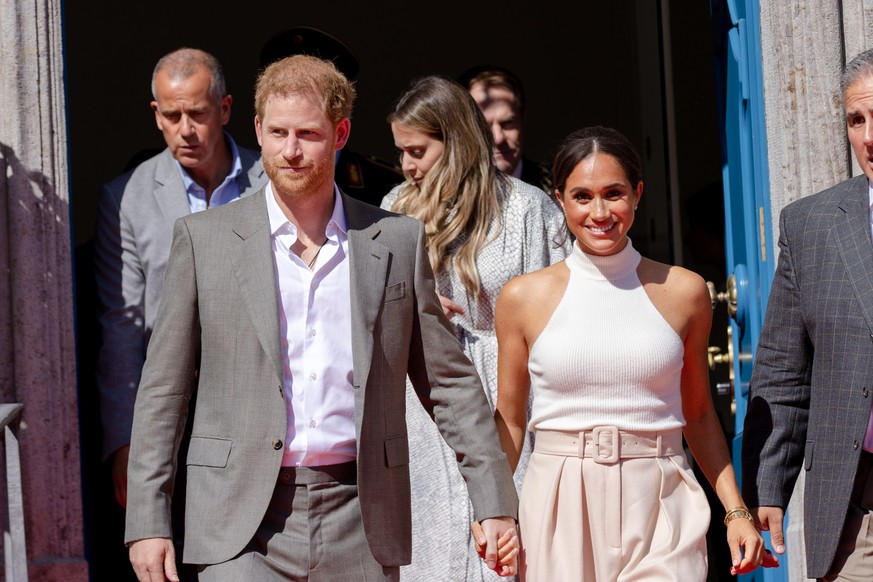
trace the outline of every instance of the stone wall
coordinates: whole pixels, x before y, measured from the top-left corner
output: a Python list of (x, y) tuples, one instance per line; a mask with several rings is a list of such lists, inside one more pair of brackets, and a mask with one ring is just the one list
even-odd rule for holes
[[(820, 0), (816, 2), (796, 2), (791, 0), (767, 1), (761, 0), (761, 28), (764, 86), (774, 248), (779, 235), (779, 214), (783, 207), (792, 201), (818, 192), (860, 172), (848, 146), (839, 81), (843, 65), (857, 54), (873, 45), (873, 3), (868, 0)], [(788, 509), (789, 521), (786, 531), (786, 542), (789, 552), (789, 581), (806, 580), (803, 538), (803, 470)]]
[(24, 403), (20, 432), (29, 579), (43, 582), (88, 580), (88, 568), (84, 556), (76, 379), (70, 219), (67, 164), (68, 160), (64, 84), (61, 0), (0, 0), (0, 104), (0, 274), (0, 401)]

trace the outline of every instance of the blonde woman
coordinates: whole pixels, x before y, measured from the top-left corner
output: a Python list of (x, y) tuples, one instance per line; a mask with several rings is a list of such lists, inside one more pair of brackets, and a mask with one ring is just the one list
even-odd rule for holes
[[(382, 207), (420, 219), (426, 226), (427, 250), (445, 313), (455, 326), (459, 341), (478, 371), (493, 411), (496, 404), (497, 343), (494, 331), (494, 303), (504, 284), (515, 276), (542, 268), (565, 258), (570, 246), (561, 214), (542, 190), (501, 173), (492, 162), (492, 133), (474, 100), (462, 86), (448, 79), (432, 76), (419, 79), (403, 94), (388, 117), (406, 180), (383, 199)], [(408, 419), (413, 517), (413, 563), (401, 569), (401, 580), (480, 581), (493, 577), (477, 556), (468, 526), (473, 518), (454, 454), (444, 443), (413, 394), (408, 390)], [(527, 458), (523, 458), (516, 473), (516, 484), (520, 484)]]

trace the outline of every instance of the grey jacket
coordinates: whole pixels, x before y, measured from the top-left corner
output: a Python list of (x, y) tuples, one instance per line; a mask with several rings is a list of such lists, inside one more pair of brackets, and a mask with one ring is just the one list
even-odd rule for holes
[[(95, 277), (99, 301), (102, 344), (98, 357), (97, 376), (103, 432), (103, 457), (107, 457), (120, 447), (129, 444), (136, 391), (162, 293), (165, 270), (170, 251), (173, 224), (177, 218), (190, 214), (188, 196), (169, 148), (103, 186), (100, 194), (94, 244)], [(249, 196), (267, 182), (258, 152), (239, 147), (242, 171), (237, 180), (242, 197)]]
[[(277, 289), (264, 191), (244, 200), (177, 221), (161, 305), (136, 402), (129, 469), (126, 541), (169, 536), (173, 475), (189, 402), (196, 385), (197, 401), (187, 461), (184, 562), (200, 564), (220, 563), (237, 555), (253, 537), (268, 508), (282, 461), (287, 424)], [(384, 566), (397, 566), (411, 561), (411, 522), (408, 443), (405, 411), (407, 375), (449, 445), (456, 451), (477, 519), (516, 515), (517, 500), (510, 470), (497, 438), (495, 425), (476, 371), (463, 352), (440, 306), (424, 245), (424, 227), (419, 221), (343, 196), (348, 228), (358, 485), (364, 532), (374, 557)]]
[(743, 496), (749, 506), (775, 506), (786, 508), (801, 467), (805, 470), (804, 523), (808, 576), (823, 577), (831, 566), (844, 523), (871, 408), (873, 385), (873, 250), (867, 177), (860, 176), (786, 206), (780, 216), (779, 258), (752, 374), (749, 406), (744, 426), (743, 465)]

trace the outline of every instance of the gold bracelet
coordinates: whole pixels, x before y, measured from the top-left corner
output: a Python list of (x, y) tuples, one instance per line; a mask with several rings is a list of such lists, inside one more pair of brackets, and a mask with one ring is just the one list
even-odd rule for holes
[(743, 518), (749, 520), (754, 526), (754, 518), (747, 508), (742, 506), (739, 506), (728, 511), (725, 516), (724, 521), (725, 526), (727, 526), (729, 522), (737, 518)]

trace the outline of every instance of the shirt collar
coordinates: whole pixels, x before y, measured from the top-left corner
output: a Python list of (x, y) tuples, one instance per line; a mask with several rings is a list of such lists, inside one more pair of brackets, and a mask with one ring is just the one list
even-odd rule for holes
[[(272, 182), (269, 182), (265, 188), (265, 192), (271, 235), (275, 236), (279, 230), (289, 224), (292, 233), (296, 236), (297, 229), (295, 225), (288, 220), (276, 201), (272, 186)], [(334, 208), (325, 230), (325, 235), (329, 238), (335, 237), (338, 231), (347, 236), (347, 226), (342, 197), (337, 186), (334, 183)]]
[[(231, 136), (226, 132), (224, 132), (224, 137), (231, 150), (232, 162), (231, 170), (222, 183), (223, 184), (235, 179), (242, 173), (242, 164), (238, 148)], [(187, 192), (191, 192), (193, 186), (202, 191), (202, 189), (190, 176), (182, 165), (174, 157), (174, 162), (179, 170), (183, 183)]]

